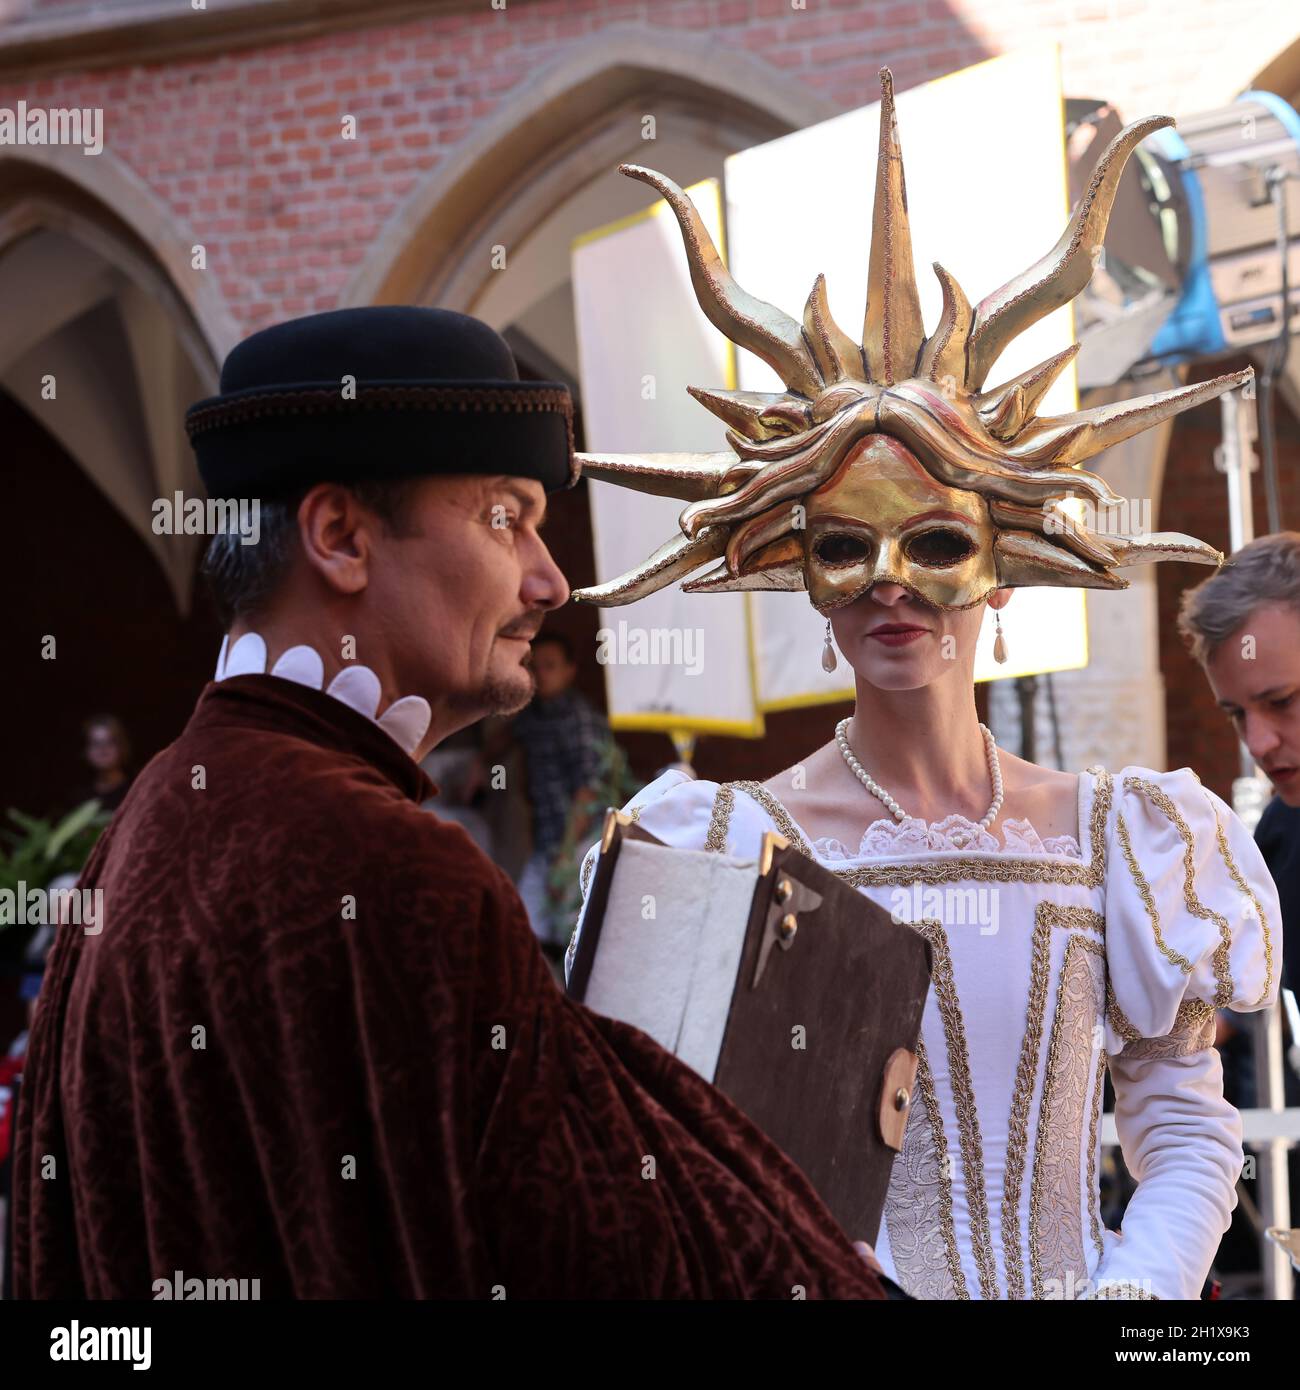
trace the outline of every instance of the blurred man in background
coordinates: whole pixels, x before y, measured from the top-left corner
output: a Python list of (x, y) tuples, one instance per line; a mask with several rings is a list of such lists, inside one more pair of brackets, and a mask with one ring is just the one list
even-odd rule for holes
[(1178, 629), (1204, 671), (1221, 708), (1227, 713), (1247, 751), (1270, 780), (1275, 794), (1257, 824), (1256, 839), (1278, 888), (1283, 912), (1283, 986), (1294, 989), (1300, 948), (1300, 532), (1281, 532), (1251, 541), (1227, 561), (1215, 575), (1183, 595)]
[(556, 955), (565, 946), (572, 922), (559, 922), (549, 883), (551, 866), (563, 841), (573, 805), (598, 783), (611, 736), (607, 722), (575, 686), (577, 664), (572, 645), (561, 633), (541, 633), (532, 644), (532, 666), (537, 692), (532, 702), (515, 720), (512, 733), (524, 750), (533, 828), (532, 851), (517, 885), (535, 934)]

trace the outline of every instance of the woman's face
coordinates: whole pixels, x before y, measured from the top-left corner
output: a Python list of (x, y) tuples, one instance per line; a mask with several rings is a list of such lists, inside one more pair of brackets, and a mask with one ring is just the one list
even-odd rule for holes
[(121, 751), (112, 729), (104, 725), (94, 725), (87, 731), (85, 753), (86, 759), (90, 766), (98, 772), (115, 771), (121, 765)]
[[(881, 583), (829, 615), (836, 645), (857, 675), (880, 690), (909, 690), (922, 688), (957, 670), (962, 680), (970, 681), (974, 663), (974, 652), (986, 604), (958, 610), (941, 609), (922, 602), (898, 584)], [(995, 591), (1010, 598), (1010, 590)]]

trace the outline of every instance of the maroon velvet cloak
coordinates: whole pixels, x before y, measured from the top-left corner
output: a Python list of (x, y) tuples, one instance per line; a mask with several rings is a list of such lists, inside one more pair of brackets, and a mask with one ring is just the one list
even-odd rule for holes
[[(883, 1292), (796, 1167), (722, 1095), (640, 1032), (575, 1005), (554, 983), (512, 885), (459, 828), (420, 808), (429, 779), (378, 727), (327, 695), (269, 676), (240, 676), (206, 689), (184, 733), (141, 774), (87, 866), (81, 886), (104, 890), (102, 934), (64, 927), (51, 954), (21, 1090), (15, 1169), (15, 1291), (19, 1297), (150, 1298), (156, 1278), (261, 1278), (261, 1297), (442, 1297), (650, 1297), (809, 1296), (882, 1298)], [(355, 920), (343, 920), (346, 895), (355, 898)]]

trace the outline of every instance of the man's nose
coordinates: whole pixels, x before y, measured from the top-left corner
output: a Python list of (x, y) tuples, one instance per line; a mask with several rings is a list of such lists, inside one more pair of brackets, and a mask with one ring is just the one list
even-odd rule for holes
[(538, 554), (534, 562), (526, 569), (521, 590), (521, 599), (530, 607), (538, 607), (549, 611), (563, 605), (569, 598), (570, 586), (542, 540), (538, 538), (537, 542)]
[(1280, 739), (1271, 721), (1262, 716), (1248, 711), (1245, 716), (1244, 727), (1242, 737), (1246, 747), (1252, 757), (1259, 761), (1279, 745)]

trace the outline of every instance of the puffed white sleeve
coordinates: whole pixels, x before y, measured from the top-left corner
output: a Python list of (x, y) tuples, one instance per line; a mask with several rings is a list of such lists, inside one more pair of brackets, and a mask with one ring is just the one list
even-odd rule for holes
[[(693, 779), (679, 770), (671, 769), (650, 783), (629, 800), (622, 809), (653, 835), (666, 843), (680, 848), (705, 849), (714, 814), (714, 805), (719, 788), (717, 783)], [(580, 870), (582, 906), (565, 955), (565, 979), (569, 978), (581, 933), (589, 888), (599, 855), (600, 844), (598, 839), (588, 849), (583, 858)]]
[(1129, 766), (1116, 778), (1109, 822), (1105, 911), (1108, 984), (1105, 1040), (1115, 1097), (1115, 1120), (1124, 1160), (1139, 1185), (1124, 1214), (1121, 1232), (1107, 1233), (1105, 1253), (1093, 1277), (1094, 1297), (1198, 1298), (1236, 1203), (1235, 1186), (1243, 1164), (1241, 1117), (1224, 1099), (1222, 1064), (1213, 1043), (1216, 1008), (1250, 1011), (1270, 1007), (1277, 997), (1281, 960), (1280, 908), (1276, 888), (1248, 829), (1222, 799), (1204, 787), (1188, 767), (1167, 774)]

